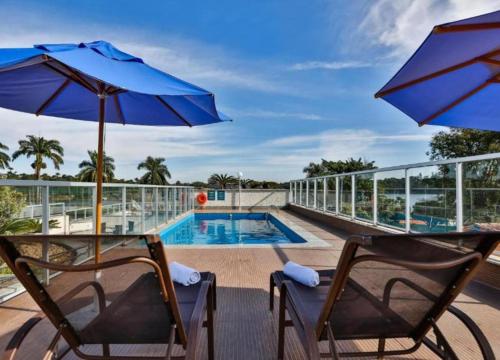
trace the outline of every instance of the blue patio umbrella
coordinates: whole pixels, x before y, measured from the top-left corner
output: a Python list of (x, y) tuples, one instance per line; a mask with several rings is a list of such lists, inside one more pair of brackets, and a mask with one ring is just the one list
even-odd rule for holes
[[(226, 116), (217, 111), (212, 93), (147, 65), (142, 59), (121, 51), (106, 41), (96, 41), (91, 43), (69, 44), (52, 44), (36, 45), (32, 48), (0, 49), (0, 107), (36, 114), (79, 120), (95, 121), (99, 123), (96, 223), (100, 225), (102, 216), (102, 162), (104, 143), (104, 123), (164, 126), (197, 126), (229, 120)], [(101, 226), (97, 225), (95, 233), (100, 234)], [(96, 259), (100, 252), (96, 248)]]
[(432, 125), (500, 131), (500, 10), (496, 12), (436, 26), (427, 38), (407, 62), (381, 90), (376, 93), (375, 97), (380, 97), (396, 107), (416, 121), (419, 126), (428, 124)]

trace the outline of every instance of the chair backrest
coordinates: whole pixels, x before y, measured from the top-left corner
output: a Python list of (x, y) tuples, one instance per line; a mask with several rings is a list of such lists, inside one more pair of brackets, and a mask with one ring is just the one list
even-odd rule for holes
[[(56, 328), (60, 328), (63, 337), (73, 349), (83, 344), (96, 343), (160, 343), (158, 333), (167, 341), (171, 330), (167, 325), (165, 333), (144, 331), (141, 327), (149, 319), (159, 318), (160, 322), (175, 324), (177, 337), (182, 344), (186, 345), (186, 334), (183, 327), (173, 284), (169, 273), (166, 256), (161, 242), (157, 237), (150, 235), (140, 235), (132, 236), (114, 235), (98, 236), (104, 248), (108, 250), (103, 262), (110, 265), (96, 273), (93, 255), (94, 246), (96, 239), (96, 235), (74, 235), (68, 236), (58, 235), (38, 236), (0, 236), (0, 256)], [(115, 305), (130, 295), (138, 298), (131, 304), (141, 307), (133, 310), (141, 316), (136, 321), (134, 328), (124, 329), (121, 317), (112, 315), (102, 324), (96, 320), (102, 309)], [(155, 291), (141, 291), (140, 286), (153, 286)], [(154, 314), (154, 309), (160, 310), (164, 314)], [(131, 295), (131, 289), (136, 287), (135, 295)], [(146, 240), (147, 248), (143, 245)]]
[(347, 332), (359, 334), (368, 338), (410, 337), (419, 342), (432, 326), (432, 320), (437, 321), (442, 314), (477, 272), (479, 266), (496, 248), (500, 240), (500, 232), (477, 232), (471, 233), (425, 234), (400, 234), (361, 236), (351, 237), (345, 245), (316, 328), (317, 336), (321, 336), (328, 321), (336, 325), (341, 339), (344, 331), (335, 318), (340, 311), (349, 313), (349, 318), (346, 322)]

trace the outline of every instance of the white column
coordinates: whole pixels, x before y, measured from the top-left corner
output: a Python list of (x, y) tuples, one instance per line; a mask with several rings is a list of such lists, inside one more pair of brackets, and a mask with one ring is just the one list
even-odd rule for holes
[(126, 188), (124, 185), (122, 188), (122, 233), (124, 236), (127, 232), (127, 211), (126, 206), (127, 204), (126, 199), (127, 195), (126, 192)]
[(457, 163), (456, 166), (456, 217), (457, 231), (462, 233), (463, 229), (463, 163)]
[(408, 173), (410, 169), (405, 169), (405, 230), (408, 234), (409, 233), (411, 229), (410, 223), (411, 217), (411, 201), (410, 196), (411, 192), (410, 185), (410, 177)]
[(355, 175), (351, 175), (351, 216), (354, 220), (356, 214), (355, 207), (355, 200), (356, 188)]
[(378, 198), (377, 179), (377, 173), (374, 173), (373, 176), (373, 222), (375, 224), (377, 224), (378, 220)]

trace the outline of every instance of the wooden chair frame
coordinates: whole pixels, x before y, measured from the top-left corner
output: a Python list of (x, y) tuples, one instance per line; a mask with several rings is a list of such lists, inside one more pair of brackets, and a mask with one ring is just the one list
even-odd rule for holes
[[(497, 240), (487, 246), (453, 260), (438, 262), (413, 262), (375, 255), (366, 255), (356, 256), (356, 252), (359, 246), (371, 244), (372, 236), (352, 236), (345, 245), (337, 268), (330, 282), (328, 294), (317, 323), (312, 323), (305, 315), (305, 309), (295, 283), (290, 280), (283, 280), (278, 271), (270, 276), (270, 311), (274, 309), (274, 290), (277, 286), (279, 290), (278, 359), (284, 359), (285, 328), (291, 326), (295, 327), (305, 351), (309, 359), (318, 359), (326, 356), (335, 359), (342, 357), (376, 357), (380, 359), (390, 355), (402, 355), (413, 353), (423, 344), (441, 358), (446, 359), (459, 360), (448, 340), (437, 324), (438, 320), (446, 310), (460, 320), (472, 335), (477, 343), (484, 359), (489, 360), (495, 360), (493, 351), (485, 336), (478, 326), (463, 312), (451, 305), (453, 301), (475, 275), (481, 262), (485, 260), (496, 247), (500, 239), (500, 232), (484, 234)], [(335, 303), (340, 297), (349, 279), (349, 274), (353, 266), (366, 261), (374, 261), (403, 267), (416, 270), (434, 270), (445, 269), (459, 265), (464, 265), (465, 269), (439, 299), (416, 284), (405, 278), (395, 277), (386, 284), (384, 291), (384, 305), (389, 306), (391, 291), (396, 283), (401, 283), (434, 302), (425, 319), (414, 329), (412, 337), (415, 343), (409, 349), (393, 350), (389, 351), (385, 350), (386, 338), (379, 338), (378, 351), (339, 352), (336, 344), (336, 340), (329, 322)], [(453, 234), (428, 234), (432, 237), (454, 238), (461, 239), (479, 235), (475, 233), (455, 233)], [(326, 338), (331, 348), (329, 353), (320, 353), (318, 342)], [(436, 336), (436, 343), (425, 335), (432, 329)], [(405, 235), (406, 236), (422, 237), (426, 234)], [(287, 312), (291, 320), (286, 319)]]
[[(216, 307), (216, 284), (215, 275), (210, 273), (207, 280), (202, 282), (189, 323), (189, 333), (187, 333), (181, 317), (179, 305), (174, 286), (169, 271), (166, 256), (162, 242), (157, 236), (149, 235), (130, 236), (124, 235), (105, 235), (100, 238), (110, 238), (125, 242), (137, 240), (145, 240), (150, 256), (132, 256), (97, 263), (86, 263), (79, 265), (60, 265), (20, 255), (11, 241), (40, 241), (42, 236), (24, 236), (0, 237), (0, 255), (35, 301), (42, 311), (24, 323), (14, 335), (3, 354), (2, 360), (13, 360), (25, 338), (34, 327), (45, 317), (56, 327), (57, 331), (45, 353), (44, 359), (61, 359), (71, 350), (78, 356), (84, 359), (93, 360), (178, 359), (197, 359), (197, 345), (200, 339), (202, 326), (207, 328), (208, 344), (208, 356), (210, 360), (214, 359), (214, 311)], [(102, 344), (102, 355), (92, 355), (82, 352), (80, 348), (82, 344), (77, 333), (31, 270), (30, 264), (48, 270), (70, 272), (100, 271), (108, 268), (135, 263), (141, 263), (150, 266), (157, 277), (163, 299), (169, 306), (175, 322), (172, 326), (165, 356), (148, 357), (126, 356), (115, 356), (110, 354), (110, 345)], [(84, 290), (90, 287), (94, 289), (100, 313), (106, 308), (106, 303), (104, 291), (98, 280), (82, 283), (67, 292), (57, 301), (61, 304), (70, 300)], [(96, 235), (73, 235), (67, 236), (51, 235), (42, 237), (45, 239), (88, 239)], [(174, 342), (182, 345), (185, 350), (185, 356), (172, 356), (171, 352)], [(62, 336), (69, 346), (58, 354), (56, 348)]]

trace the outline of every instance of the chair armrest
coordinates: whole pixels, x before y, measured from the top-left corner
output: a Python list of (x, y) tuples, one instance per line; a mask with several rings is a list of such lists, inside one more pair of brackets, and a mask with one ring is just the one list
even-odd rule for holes
[(99, 312), (102, 313), (106, 306), (104, 289), (100, 283), (96, 281), (89, 281), (80, 284), (65, 294), (57, 301), (59, 304), (63, 304), (69, 301), (77, 295), (82, 291), (88, 287), (93, 287), (96, 293), (98, 299), (99, 305)]
[(282, 293), (283, 290), (292, 309), (288, 309), (293, 322), (295, 319), (299, 321), (301, 326), (301, 330), (296, 327), (297, 331), (303, 330), (303, 338), (305, 341), (305, 347), (310, 359), (320, 359), (320, 352), (318, 346), (318, 341), (315, 330), (315, 325), (306, 317), (304, 315), (306, 311), (295, 285), (291, 280), (284, 280), (282, 284)]
[[(210, 294), (212, 283), (206, 280), (202, 282), (200, 290), (194, 306), (193, 312), (189, 321), (189, 332), (187, 338), (188, 339), (187, 343), (185, 359), (188, 360), (192, 360), (196, 359), (196, 354), (197, 346), (205, 317), (205, 313), (207, 309), (207, 297), (212, 295)], [(212, 311), (212, 309), (208, 309), (208, 311)]]
[(17, 352), (26, 336), (33, 328), (37, 324), (45, 317), (40, 313), (29, 319), (19, 328), (11, 339), (6, 347), (1, 360), (13, 360), (15, 357)]

